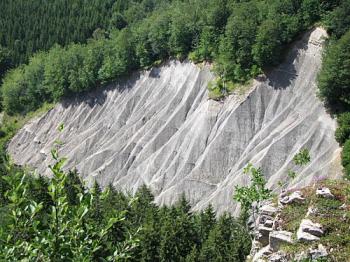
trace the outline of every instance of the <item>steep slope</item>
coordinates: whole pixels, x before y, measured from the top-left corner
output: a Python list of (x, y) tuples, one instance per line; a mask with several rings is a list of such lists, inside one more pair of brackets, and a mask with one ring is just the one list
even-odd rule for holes
[[(129, 81), (111, 86), (105, 90), (98, 90), (83, 97), (66, 101), (58, 105), (44, 116), (29, 123), (16, 135), (9, 145), (8, 149), (15, 162), (21, 165), (27, 164), (36, 168), (42, 173), (49, 174), (47, 166), (50, 162), (50, 149), (57, 138), (65, 142), (59, 153), (69, 159), (67, 167), (77, 167), (83, 177), (90, 183), (95, 179), (104, 186), (111, 183), (116, 186), (133, 191), (144, 183), (150, 186), (156, 195), (156, 201), (160, 204), (172, 204), (184, 191), (197, 210), (212, 202), (218, 211), (238, 212), (237, 205), (231, 200), (235, 184), (248, 184), (248, 177), (242, 174), (242, 168), (249, 162), (262, 167), (270, 187), (277, 188), (277, 181), (286, 181), (288, 168), (293, 167), (292, 158), (303, 147), (309, 148), (312, 160), (309, 165), (298, 170), (299, 175), (290, 186), (298, 187), (310, 184), (315, 179), (326, 177), (335, 178), (341, 176), (340, 149), (334, 138), (335, 122), (326, 112), (322, 104), (316, 96), (316, 78), (321, 62), (322, 41), (326, 34), (323, 29), (317, 28), (295, 43), (284, 63), (262, 79), (256, 80), (244, 94), (231, 95), (223, 102), (208, 100), (206, 85), (214, 78), (207, 65), (200, 68), (188, 62), (183, 63), (172, 61), (159, 68), (133, 75)], [(65, 123), (65, 130), (61, 135), (55, 128), (61, 123)]]

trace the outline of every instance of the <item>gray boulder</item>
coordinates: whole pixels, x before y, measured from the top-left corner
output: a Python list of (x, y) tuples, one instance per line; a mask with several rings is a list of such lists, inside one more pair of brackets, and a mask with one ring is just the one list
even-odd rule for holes
[(269, 219), (265, 221), (264, 224), (265, 227), (271, 227), (272, 229), (274, 222), (274, 221), (270, 219)]
[(256, 240), (261, 243), (262, 246), (265, 246), (269, 244), (269, 236), (272, 231), (273, 231), (271, 227), (266, 227), (262, 225), (259, 225), (258, 229), (258, 233), (256, 237)]
[(293, 233), (286, 231), (272, 231), (269, 236), (269, 243), (271, 250), (273, 250), (275, 252), (279, 250), (281, 244), (284, 243), (292, 244), (294, 242), (292, 238)]
[(312, 206), (311, 205), (308, 209), (306, 216), (305, 215), (306, 218), (310, 216), (311, 215), (316, 215), (318, 213), (318, 209)]
[(280, 199), (280, 203), (284, 205), (290, 204), (293, 203), (302, 203), (306, 200), (305, 199), (302, 195), (301, 191), (294, 191), (293, 193)]
[(343, 204), (339, 207), (339, 209), (344, 210), (348, 209), (347, 208), (347, 205), (345, 203)]
[(316, 260), (324, 257), (327, 257), (328, 255), (327, 249), (321, 244), (319, 244), (317, 248), (313, 249), (310, 249), (309, 253), (310, 253), (312, 260)]
[(257, 262), (264, 261), (263, 259), (268, 257), (268, 256), (272, 254), (272, 252), (270, 248), (270, 246), (265, 246), (265, 247), (259, 250), (254, 256), (252, 262)]
[(259, 211), (260, 211), (261, 215), (264, 215), (272, 217), (275, 216), (278, 210), (278, 209), (271, 204), (267, 205), (265, 205), (261, 207)]
[(273, 253), (273, 254), (269, 256), (268, 261), (271, 262), (289, 262), (290, 260), (287, 255), (283, 252), (281, 251), (277, 251), (279, 252)]
[(297, 232), (297, 239), (300, 241), (315, 241), (320, 239), (318, 238), (324, 234), (324, 232), (321, 225), (318, 223), (313, 223), (311, 220), (307, 219), (303, 219)]

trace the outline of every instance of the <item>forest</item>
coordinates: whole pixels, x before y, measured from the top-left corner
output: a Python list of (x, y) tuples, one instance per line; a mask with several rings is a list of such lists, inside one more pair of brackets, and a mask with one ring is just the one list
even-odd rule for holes
[[(50, 16), (50, 21), (44, 25), (50, 28), (42, 31), (43, 37), (39, 38), (31, 31), (40, 26), (41, 22), (47, 19), (41, 18), (39, 22), (33, 21), (34, 27), (26, 29), (26, 37), (37, 41), (38, 48), (30, 47), (27, 52), (19, 52), (11, 41), (0, 40), (5, 49), (2, 67), (9, 68), (5, 54), (13, 52), (12, 63), (16, 65), (26, 60), (22, 55), (30, 56), (28, 62), (12, 70), (5, 76), (1, 90), (4, 110), (9, 114), (24, 114), (40, 107), (45, 101), (50, 102), (57, 101), (63, 97), (102, 86), (111, 81), (115, 81), (135, 70), (148, 68), (170, 58), (184, 59), (188, 58), (197, 63), (203, 61), (212, 62), (219, 81), (211, 88), (215, 98), (224, 96), (235, 83), (243, 83), (260, 73), (267, 68), (278, 64), (283, 56), (283, 47), (295, 39), (302, 32), (313, 26), (315, 22), (328, 15), (338, 3), (337, 1), (301, 0), (268, 1), (256, 0), (249, 1), (205, 0), (179, 1), (144, 0), (140, 1), (92, 1), (97, 4), (84, 6), (79, 17), (82, 21), (77, 22), (70, 18), (74, 9), (67, 9), (64, 1), (47, 2), (47, 9), (61, 9), (56, 6), (61, 3), (62, 9), (72, 11), (66, 14), (57, 16), (58, 21), (51, 19), (52, 13), (46, 12), (43, 16)], [(71, 27), (75, 28), (72, 33), (59, 33), (68, 37), (64, 41), (50, 31), (66, 32)], [(88, 23), (83, 22), (92, 14), (100, 13)], [(8, 9), (16, 3), (10, 1)], [(60, 20), (69, 21), (62, 26)], [(11, 19), (6, 18), (6, 23), (10, 23)], [(18, 32), (15, 25), (13, 34)], [(33, 51), (39, 51), (30, 57)]]
[[(70, 1), (43, 1), (36, 10), (42, 15), (32, 16), (32, 12), (38, 1), (32, 5), (25, 1), (1, 1), (1, 9), (5, 15), (0, 18), (5, 26), (0, 28), (0, 79), (3, 75), (1, 90), (1, 107), (9, 115), (24, 115), (39, 108), (45, 103), (58, 102), (62, 97), (70, 96), (96, 88), (100, 88), (112, 81), (116, 81), (138, 69), (147, 69), (171, 58), (183, 60), (187, 58), (197, 63), (204, 61), (212, 63), (218, 80), (210, 87), (211, 98), (219, 99), (230, 93), (235, 84), (242, 83), (278, 64), (283, 58), (284, 47), (297, 38), (299, 34), (318, 23), (325, 27), (330, 35), (319, 80), (320, 97), (324, 99), (337, 117), (340, 126), (337, 132), (337, 140), (344, 146), (343, 161), (347, 174), (350, 175), (350, 142), (346, 143), (350, 136), (349, 112), (349, 83), (350, 1), (302, 0), (264, 1), (194, 0), (190, 1), (170, 0), (114, 1), (96, 0), (86, 6), (82, 0)], [(20, 41), (26, 44), (26, 48), (21, 47)], [(22, 24), (18, 21), (30, 21)]]
[(148, 69), (169, 59), (190, 60), (196, 63), (207, 62), (212, 64), (217, 80), (211, 88), (214, 98), (221, 98), (230, 93), (230, 89), (237, 83), (244, 83), (281, 62), (286, 47), (302, 33), (316, 25), (324, 26), (330, 34), (324, 55), (322, 68), (318, 79), (320, 96), (337, 119), (339, 126), (336, 132), (336, 139), (343, 146), (342, 161), (345, 171), (345, 177), (350, 178), (350, 0), (344, 0), (163, 0), (57, 0), (53, 1), (33, 0), (2, 0), (0, 4), (0, 55), (1, 109), (9, 119), (14, 118), (14, 122), (3, 124), (0, 129), (0, 251), (0, 261), (18, 261), (25, 258), (40, 261), (61, 261), (69, 256), (74, 261), (244, 261), (249, 252), (251, 241), (244, 218), (233, 218), (227, 213), (218, 218), (211, 206), (199, 213), (192, 213), (190, 205), (183, 196), (174, 207), (159, 207), (154, 204), (150, 189), (143, 187), (134, 196), (123, 193), (110, 186), (102, 191), (97, 183), (90, 189), (80, 180), (76, 171), (63, 172), (61, 168), (64, 162), (53, 148), (52, 157), (57, 161), (54, 166), (49, 167), (54, 175), (51, 179), (29, 175), (28, 171), (12, 165), (6, 154), (6, 143), (20, 126), (18, 118), (27, 116), (49, 103), (54, 103), (67, 96), (71, 96), (97, 88), (102, 88), (110, 82), (117, 81), (134, 71)]
[(55, 160), (55, 164), (50, 167), (54, 176), (50, 180), (39, 175), (33, 176), (22, 170), (9, 164), (2, 165), (0, 176), (0, 261), (7, 261), (76, 261), (186, 261), (190, 262), (225, 261), (244, 261), (250, 250), (251, 238), (242, 219), (235, 219), (228, 214), (224, 214), (217, 218), (214, 209), (210, 206), (201, 212), (192, 213), (190, 203), (182, 196), (176, 205), (169, 207), (158, 207), (153, 202), (154, 198), (150, 190), (144, 186), (139, 189), (134, 196), (116, 190), (110, 185), (103, 192), (97, 183), (90, 189), (84, 185), (76, 171), (62, 172), (61, 167), (64, 162), (64, 158), (58, 158), (57, 149), (53, 149), (52, 156)]
[(322, 68), (319, 74), (318, 81), (319, 95), (325, 102), (327, 106), (338, 121), (338, 127), (335, 134), (337, 142), (343, 146), (342, 157), (342, 164), (344, 167), (345, 178), (350, 179), (350, 1), (344, 1), (328, 15), (325, 24), (331, 36), (324, 54)]

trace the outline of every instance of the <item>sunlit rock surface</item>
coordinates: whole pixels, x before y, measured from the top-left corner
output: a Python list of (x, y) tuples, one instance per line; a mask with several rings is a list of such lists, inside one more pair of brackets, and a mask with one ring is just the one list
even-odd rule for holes
[[(261, 167), (268, 180), (269, 187), (278, 190), (277, 182), (288, 181), (287, 170), (292, 167), (299, 174), (288, 186), (293, 187), (305, 186), (317, 179), (328, 177), (335, 178), (341, 176), (340, 149), (334, 138), (336, 123), (326, 112), (321, 102), (316, 96), (316, 78), (321, 64), (322, 42), (326, 34), (323, 29), (317, 28), (295, 43), (283, 63), (264, 78), (254, 81), (251, 86), (230, 96), (223, 102), (208, 100), (207, 83), (214, 78), (208, 66), (200, 67), (188, 62), (183, 63), (172, 61), (152, 71), (135, 74), (126, 83), (113, 85), (103, 90), (97, 90), (78, 99), (64, 101), (42, 117), (26, 125), (14, 138), (7, 149), (17, 164), (35, 167), (40, 173), (51, 174), (47, 168), (51, 161), (50, 150), (57, 138), (64, 142), (59, 154), (69, 159), (66, 167), (76, 167), (89, 184), (96, 179), (103, 187), (110, 183), (125, 190), (134, 192), (140, 185), (145, 184), (151, 187), (159, 204), (173, 204), (184, 191), (194, 206), (194, 210), (201, 209), (211, 202), (219, 212), (228, 211), (237, 214), (239, 209), (232, 199), (234, 185), (246, 185), (250, 178), (241, 171), (248, 162)], [(295, 168), (292, 158), (302, 148), (309, 148), (312, 162), (302, 168)], [(64, 122), (64, 131), (59, 133), (56, 126)]]

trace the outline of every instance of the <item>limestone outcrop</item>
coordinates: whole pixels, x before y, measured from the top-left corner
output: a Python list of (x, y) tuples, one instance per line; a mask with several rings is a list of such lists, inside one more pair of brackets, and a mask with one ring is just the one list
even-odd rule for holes
[[(33, 166), (41, 173), (50, 175), (47, 166), (51, 163), (50, 150), (57, 139), (63, 141), (59, 154), (69, 159), (65, 168), (76, 168), (89, 184), (96, 180), (103, 186), (110, 184), (133, 193), (142, 184), (148, 185), (154, 193), (157, 204), (173, 204), (184, 192), (196, 211), (212, 203), (218, 212), (229, 211), (238, 215), (239, 207), (232, 199), (235, 185), (247, 185), (250, 178), (241, 172), (248, 162), (263, 169), (270, 188), (277, 190), (277, 181), (288, 182), (287, 171), (293, 164), (293, 156), (302, 148), (309, 148), (312, 162), (296, 170), (300, 175), (287, 185), (291, 187), (301, 187), (323, 177), (336, 178), (341, 176), (340, 149), (334, 138), (336, 123), (327, 113), (316, 95), (316, 78), (321, 64), (322, 46), (326, 33), (322, 28), (316, 28), (306, 34), (294, 44), (284, 62), (265, 76), (255, 80), (249, 87), (240, 89), (221, 102), (208, 100), (207, 85), (214, 78), (209, 65), (197, 66), (189, 62), (170, 61), (158, 68), (134, 74), (130, 79), (60, 103), (43, 116), (33, 120), (22, 128), (9, 144), (8, 151), (16, 164)], [(61, 122), (65, 124), (64, 132), (59, 133), (56, 129)]]
[[(333, 261), (329, 255), (339, 256), (338, 252), (344, 247), (340, 247), (334, 253), (334, 248), (340, 244), (333, 241), (329, 241), (329, 232), (326, 232), (321, 224), (312, 220), (320, 221), (320, 219), (326, 215), (331, 219), (336, 219), (327, 213), (327, 208), (334, 208), (334, 206), (330, 205), (327, 199), (318, 197), (320, 188), (316, 189), (316, 185), (301, 189), (308, 194), (302, 203), (292, 202), (282, 205), (277, 204), (281, 197), (288, 195), (293, 195), (294, 192), (284, 193), (276, 199), (271, 199), (263, 201), (251, 210), (251, 216), (250, 220), (255, 220), (254, 225), (250, 227), (252, 232), (253, 239), (251, 253), (246, 261), (259, 262), (308, 261), (318, 261), (318, 259), (328, 258)], [(342, 201), (348, 201), (341, 196), (336, 197), (328, 187), (327, 193), (332, 195), (333, 204), (341, 206)], [(311, 204), (317, 205), (324, 211), (319, 213)], [(266, 225), (266, 221), (272, 221), (270, 225)], [(337, 232), (332, 227), (327, 230)], [(301, 191), (294, 191), (301, 195)], [(333, 214), (335, 217), (341, 214)], [(298, 225), (295, 229), (295, 221)], [(293, 247), (292, 251), (287, 247)], [(292, 220), (289, 216), (294, 216)], [(331, 254), (333, 250), (334, 254)]]

